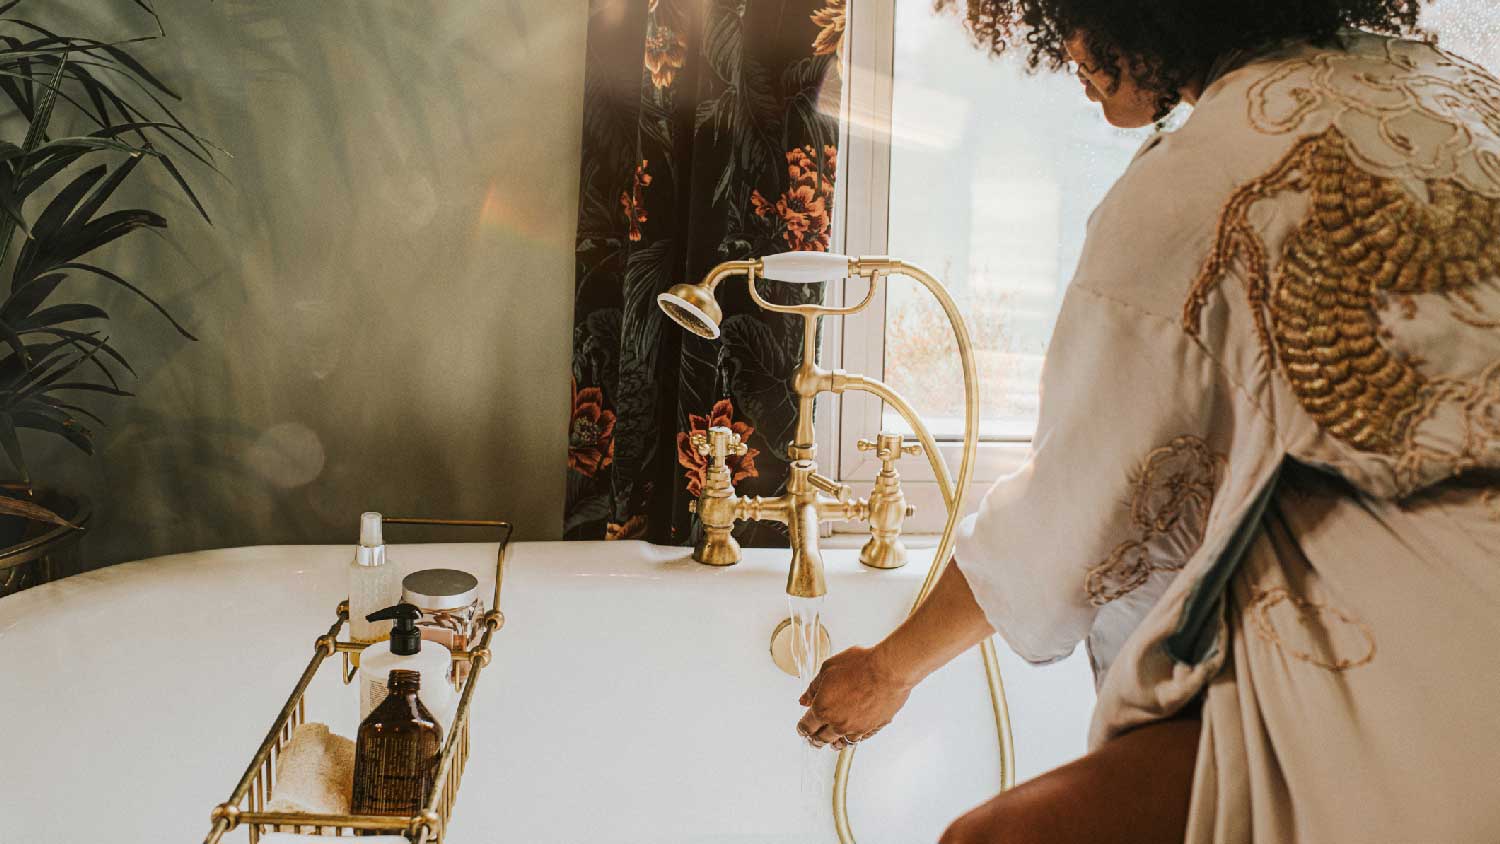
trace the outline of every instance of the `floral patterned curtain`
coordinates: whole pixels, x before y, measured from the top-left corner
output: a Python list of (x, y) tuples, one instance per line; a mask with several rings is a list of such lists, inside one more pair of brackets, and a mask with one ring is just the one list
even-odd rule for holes
[[(565, 538), (638, 538), (675, 545), (693, 540), (695, 525), (687, 505), (701, 490), (705, 461), (688, 446), (691, 433), (726, 424), (742, 435), (750, 450), (729, 462), (740, 494), (777, 495), (784, 485), (796, 406), (787, 376), (800, 361), (800, 321), (764, 313), (751, 304), (742, 284), (724, 284), (718, 294), (725, 313), (720, 341), (708, 341), (681, 330), (660, 312), (654, 298), (676, 282), (700, 280), (718, 262), (793, 250), (827, 250), (837, 161), (838, 74), (844, 23), (843, 0), (596, 0), (590, 7), (576, 269), (573, 380)], [(735, 535), (746, 545), (785, 544), (785, 528), (767, 523), (742, 524)], [(785, 304), (822, 294), (814, 287), (762, 282), (761, 293)]]

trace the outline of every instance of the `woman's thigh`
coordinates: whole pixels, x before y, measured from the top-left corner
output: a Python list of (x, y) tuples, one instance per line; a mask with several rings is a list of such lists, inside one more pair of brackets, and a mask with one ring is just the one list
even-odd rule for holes
[(1111, 740), (1092, 753), (997, 796), (954, 822), (940, 844), (1072, 844), (1099, 844), (1171, 844), (1184, 839), (1201, 724), (1197, 717), (1183, 717), (1144, 726)]

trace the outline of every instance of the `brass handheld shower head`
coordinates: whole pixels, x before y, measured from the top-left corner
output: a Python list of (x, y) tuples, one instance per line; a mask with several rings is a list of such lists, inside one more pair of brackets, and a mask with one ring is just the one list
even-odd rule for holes
[(695, 284), (679, 283), (657, 297), (658, 306), (677, 324), (688, 331), (710, 340), (719, 338), (723, 313), (715, 298), (716, 287), (724, 280), (732, 276), (753, 274), (760, 269), (761, 263), (757, 260), (723, 262), (715, 267), (703, 280)]
[(768, 256), (760, 259), (730, 261), (719, 264), (701, 281), (695, 284), (679, 283), (657, 297), (658, 306), (682, 328), (712, 341), (719, 337), (723, 313), (715, 298), (716, 287), (730, 276), (758, 274), (770, 280), (807, 284), (844, 278), (854, 272), (858, 263), (847, 256), (828, 253), (806, 252), (792, 252)]
[(681, 283), (658, 295), (657, 301), (662, 310), (681, 327), (709, 340), (718, 339), (720, 332), (719, 325), (723, 318), (722, 311), (715, 299), (712, 289), (701, 284)]

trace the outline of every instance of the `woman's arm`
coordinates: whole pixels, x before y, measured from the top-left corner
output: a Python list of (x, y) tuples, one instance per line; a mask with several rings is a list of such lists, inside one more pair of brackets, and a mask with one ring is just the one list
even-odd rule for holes
[(884, 663), (912, 686), (956, 657), (995, 633), (974, 596), (966, 579), (957, 565), (951, 561), (945, 568), (932, 592), (913, 614), (874, 648)]
[(935, 587), (917, 611), (874, 648), (851, 648), (829, 659), (799, 701), (809, 708), (798, 724), (798, 731), (817, 747), (831, 743), (836, 749), (874, 734), (891, 721), (918, 682), (994, 632), (974, 598), (968, 584), (958, 567), (949, 563)]

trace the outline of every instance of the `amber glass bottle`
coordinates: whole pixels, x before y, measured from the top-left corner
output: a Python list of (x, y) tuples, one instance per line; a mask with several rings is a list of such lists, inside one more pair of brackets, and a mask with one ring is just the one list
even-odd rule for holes
[(364, 720), (358, 730), (353, 784), (352, 811), (356, 814), (412, 816), (420, 812), (434, 780), (442, 745), (442, 730), (418, 696), (421, 674), (407, 670), (391, 670), (388, 679), (389, 696)]

